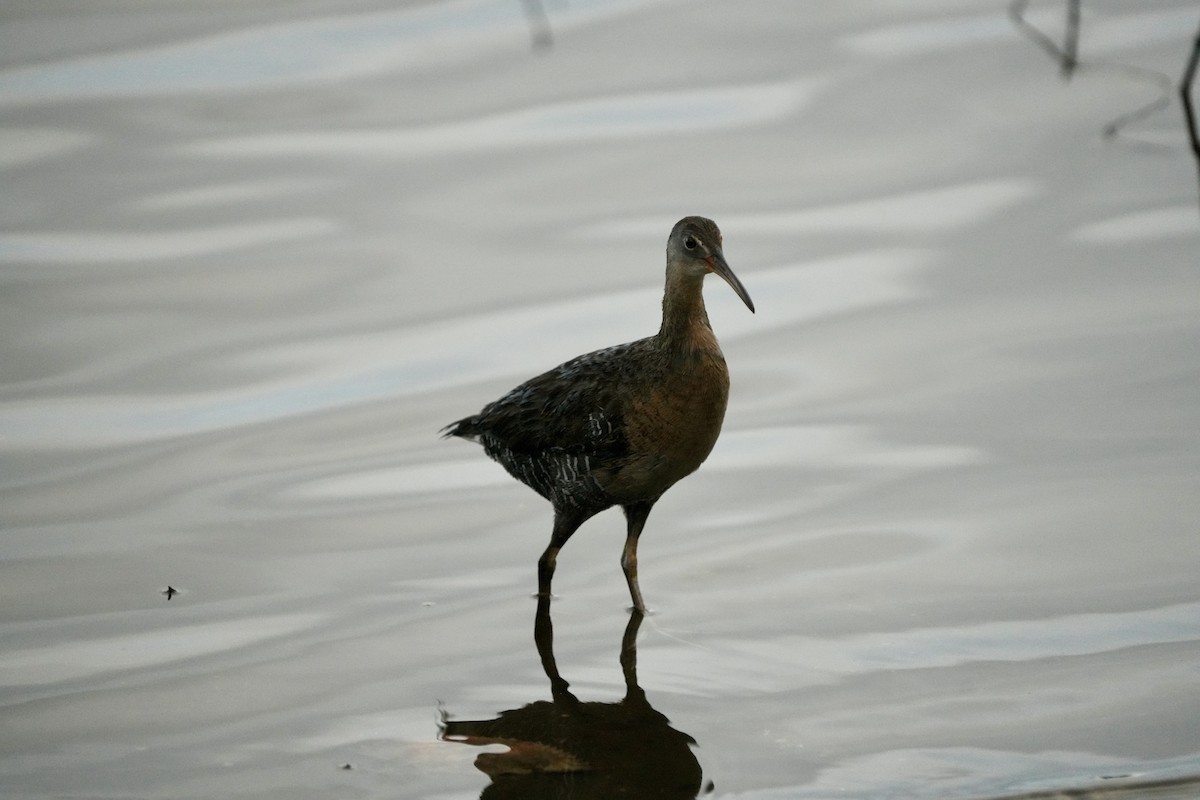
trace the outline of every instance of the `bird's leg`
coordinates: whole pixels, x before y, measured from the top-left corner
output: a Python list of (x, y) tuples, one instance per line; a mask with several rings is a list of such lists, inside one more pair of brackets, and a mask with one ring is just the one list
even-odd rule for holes
[(635, 611), (643, 614), (647, 612), (640, 590), (638, 582), (637, 559), (637, 549), (638, 539), (652, 507), (652, 503), (636, 503), (623, 506), (628, 525), (627, 530), (627, 537), (621, 559), (621, 565), (625, 575)]
[(538, 562), (538, 596), (547, 599), (551, 597), (550, 587), (556, 564), (556, 558), (559, 548), (552, 543), (543, 553)]
[(556, 509), (551, 541), (538, 561), (538, 596), (546, 598), (551, 598), (551, 581), (555, 571), (557, 554), (561, 548), (580, 526), (590, 515), (586, 515), (574, 510)]

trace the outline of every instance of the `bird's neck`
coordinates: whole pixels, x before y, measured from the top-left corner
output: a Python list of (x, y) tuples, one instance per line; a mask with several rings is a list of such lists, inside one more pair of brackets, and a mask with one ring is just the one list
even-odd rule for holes
[(709, 350), (716, 348), (716, 341), (707, 315), (702, 293), (703, 276), (691, 276), (680, 273), (668, 273), (663, 302), (663, 315), (662, 324), (658, 335), (660, 340), (667, 349), (682, 351)]

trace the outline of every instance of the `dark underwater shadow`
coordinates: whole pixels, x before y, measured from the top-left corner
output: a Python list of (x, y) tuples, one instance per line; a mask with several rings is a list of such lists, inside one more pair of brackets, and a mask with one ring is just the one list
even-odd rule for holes
[(481, 794), (481, 800), (564, 798), (652, 798), (693, 800), (701, 790), (702, 770), (692, 750), (694, 738), (669, 726), (669, 720), (649, 704), (636, 676), (636, 637), (644, 615), (634, 610), (621, 641), (620, 660), (626, 688), (625, 696), (616, 703), (579, 701), (558, 671), (553, 652), (553, 635), (549, 598), (539, 598), (534, 635), (541, 662), (550, 682), (552, 699), (535, 701), (489, 720), (455, 721), (443, 712), (441, 739), (475, 745), (503, 744), (509, 752), (479, 754), (474, 765), (493, 781)]

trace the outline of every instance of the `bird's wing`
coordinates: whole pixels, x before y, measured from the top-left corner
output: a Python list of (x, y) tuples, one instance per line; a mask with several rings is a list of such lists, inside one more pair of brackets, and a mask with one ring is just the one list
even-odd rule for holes
[(530, 455), (551, 452), (606, 458), (620, 458), (629, 452), (623, 424), (628, 392), (621, 389), (628, 383), (630, 358), (639, 348), (639, 341), (579, 356), (526, 382), (484, 408), (470, 423), (476, 435), (516, 454)]

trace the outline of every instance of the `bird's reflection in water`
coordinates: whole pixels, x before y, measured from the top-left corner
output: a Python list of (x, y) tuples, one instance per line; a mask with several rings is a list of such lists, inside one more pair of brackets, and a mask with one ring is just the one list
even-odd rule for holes
[(626, 687), (625, 697), (614, 703), (579, 701), (559, 673), (553, 653), (553, 636), (549, 598), (539, 598), (534, 637), (544, 670), (550, 680), (552, 701), (539, 700), (503, 713), (491, 720), (451, 721), (443, 714), (442, 739), (476, 745), (503, 744), (509, 752), (479, 754), (474, 765), (493, 781), (481, 794), (481, 800), (556, 798), (677, 798), (691, 800), (699, 794), (703, 772), (691, 748), (696, 742), (686, 734), (671, 728), (668, 718), (651, 707), (636, 679), (636, 636), (644, 615), (634, 610), (621, 642), (620, 660)]

